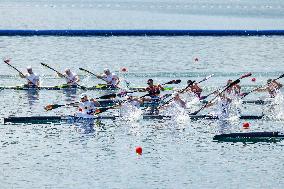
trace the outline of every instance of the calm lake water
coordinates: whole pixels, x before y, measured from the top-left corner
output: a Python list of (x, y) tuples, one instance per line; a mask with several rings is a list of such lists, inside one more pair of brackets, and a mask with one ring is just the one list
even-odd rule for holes
[[(40, 124), (0, 125), (0, 188), (280, 188), (284, 188), (283, 142), (246, 144), (242, 143), (217, 143), (212, 141), (214, 135), (222, 132), (224, 128), (216, 121), (202, 120), (198, 121), (180, 120), (116, 121), (106, 120), (92, 128), (69, 124)], [(41, 82), (44, 87), (64, 83), (52, 71), (40, 66), (41, 61), (61, 70), (69, 67), (80, 75), (82, 79), (81, 83), (89, 87), (102, 82), (79, 71), (79, 67), (87, 68), (96, 73), (108, 67), (130, 82), (132, 86), (145, 86), (147, 79), (152, 78), (158, 83), (180, 78), (183, 82), (175, 87), (180, 88), (185, 86), (188, 79), (200, 80), (211, 73), (216, 74), (211, 79), (201, 84), (205, 94), (224, 84), (229, 78), (236, 79), (245, 72), (252, 72), (254, 76), (242, 80), (243, 92), (266, 83), (267, 78), (276, 78), (284, 73), (284, 37), (191, 37), (182, 37), (0, 37), (0, 56), (12, 58), (12, 64), (23, 71), (30, 64), (42, 78)], [(169, 29), (283, 29), (283, 15), (284, 3), (280, 1), (209, 1), (130, 1), (15, 1), (1, 1), (0, 6), (1, 19), (0, 29)], [(37, 92), (0, 90), (1, 118), (9, 116), (66, 115), (74, 113), (75, 107), (64, 107), (48, 112), (43, 109), (45, 105), (55, 103), (63, 104), (76, 101), (83, 91), (41, 91)], [(250, 129), (244, 130), (241, 125), (245, 120), (238, 120), (224, 127), (229, 132), (270, 131), (283, 131), (283, 121), (249, 120)], [(25, 81), (20, 79), (16, 72), (3, 63), (0, 67), (0, 86), (12, 86), (21, 84)], [(245, 114), (259, 115), (267, 108), (257, 105), (248, 105), (242, 109)], [(262, 99), (268, 96), (264, 93), (249, 95), (247, 99)], [(87, 94), (97, 97), (106, 93), (88, 90)], [(136, 145), (144, 149), (142, 156), (135, 154)], [(120, 72), (122, 67), (128, 68), (128, 72), (124, 74)], [(107, 115), (117, 114), (117, 110), (103, 113)], [(284, 115), (283, 102), (278, 112)], [(256, 77), (256, 82), (251, 81), (252, 77)], [(211, 110), (206, 110), (200, 113), (206, 113)]]

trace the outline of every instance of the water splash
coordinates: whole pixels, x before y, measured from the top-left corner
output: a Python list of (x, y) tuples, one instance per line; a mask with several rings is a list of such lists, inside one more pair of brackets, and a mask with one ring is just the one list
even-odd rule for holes
[(123, 118), (121, 119), (131, 122), (139, 121), (137, 120), (143, 119), (142, 113), (143, 115), (143, 111), (135, 106), (128, 102), (126, 102), (121, 106), (120, 111), (120, 116)]
[(172, 120), (176, 123), (180, 124), (184, 124), (188, 122), (189, 120), (190, 122), (190, 118), (187, 112), (184, 108), (180, 107), (181, 106), (173, 101), (164, 111), (165, 115), (167, 116), (171, 116)]
[(284, 99), (283, 94), (279, 91), (273, 100), (271, 104), (270, 106), (269, 104), (269, 111), (271, 112), (270, 116), (274, 119), (280, 120), (283, 119), (284, 115)]

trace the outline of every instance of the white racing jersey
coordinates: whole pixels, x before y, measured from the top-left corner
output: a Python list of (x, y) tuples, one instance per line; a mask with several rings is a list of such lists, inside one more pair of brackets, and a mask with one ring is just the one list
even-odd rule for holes
[(39, 80), (39, 76), (35, 73), (31, 74), (27, 73), (25, 76), (29, 84), (36, 85), (37, 85), (37, 83)]
[(80, 102), (79, 104), (78, 111), (76, 115), (76, 116), (86, 118), (93, 118), (96, 110), (96, 106), (94, 102), (90, 101), (85, 101), (87, 102)]
[(64, 75), (67, 83), (71, 85), (76, 85), (76, 80), (77, 74), (72, 72), (68, 75), (66, 74), (64, 74)]
[(107, 83), (107, 84), (115, 86), (116, 85), (119, 78), (118, 77), (115, 73), (111, 73), (110, 75), (104, 75), (103, 78)]

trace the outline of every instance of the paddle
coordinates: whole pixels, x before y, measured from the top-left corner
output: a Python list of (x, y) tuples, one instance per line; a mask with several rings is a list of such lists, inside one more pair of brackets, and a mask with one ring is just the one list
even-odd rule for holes
[[(52, 70), (58, 74), (61, 75), (67, 79), (68, 79), (65, 75), (56, 70), (48, 65), (44, 63), (41, 63), (41, 65), (48, 68)], [(81, 89), (85, 90), (87, 88), (83, 86), (78, 84), (78, 83), (75, 84), (81, 88)]]
[[(97, 109), (97, 110), (96, 114), (104, 112), (110, 109), (113, 109), (122, 105), (123, 102), (124, 104), (125, 100), (122, 101), (120, 101), (119, 104), (114, 105), (109, 107), (105, 107)], [(173, 81), (173, 80), (166, 83), (179, 83), (181, 82), (177, 80)], [(150, 95), (148, 94), (138, 97), (138, 99), (145, 98), (143, 97)], [(115, 94), (114, 94), (112, 95), (117, 95)]]
[[(110, 109), (113, 109), (118, 107), (122, 105), (122, 103), (126, 102), (124, 101), (126, 100), (122, 101), (115, 105), (108, 107), (104, 107), (97, 109), (96, 114), (102, 113)], [(150, 94), (148, 94), (144, 95), (137, 98), (142, 98)]]
[(30, 82), (33, 83), (31, 80), (26, 77), (25, 76), (22, 72), (15, 67), (10, 64), (10, 59), (6, 59), (5, 61), (4, 59), (4, 63), (5, 63), (9, 66), (15, 70), (24, 77)]
[(172, 80), (168, 82), (162, 84), (160, 85), (173, 84), (177, 84), (181, 83), (181, 80), (179, 79), (177, 80)]
[(100, 77), (100, 75), (94, 73), (88, 70), (83, 68), (79, 68), (79, 70), (86, 72), (92, 75), (97, 77), (97, 78), (102, 80), (105, 81), (104, 79)]
[[(241, 79), (248, 77), (252, 75), (252, 73), (248, 72), (250, 73), (247, 73), (243, 75), (239, 78), (228, 85), (225, 86), (225, 89), (224, 89), (220, 92), (212, 99), (206, 103), (205, 104), (204, 106), (203, 106), (198, 110), (193, 113), (189, 114), (191, 115), (195, 115), (205, 108), (205, 106), (206, 108), (208, 104), (213, 102), (218, 96), (231, 87), (240, 82)], [(213, 92), (218, 92), (218, 90), (217, 90)], [(207, 95), (206, 99), (208, 97)]]
[[(207, 98), (213, 94), (219, 91), (221, 89), (218, 89), (205, 96), (201, 96), (203, 97), (199, 100), (203, 100)], [(250, 76), (253, 75), (251, 73), (247, 73), (238, 78), (239, 80)], [(228, 85), (228, 84), (222, 87), (223, 88), (228, 86)]]
[[(194, 84), (195, 81), (192, 81), (189, 83), (188, 84), (184, 89), (178, 91), (178, 93), (182, 93), (186, 91), (190, 86)], [(163, 107), (168, 104), (174, 100), (174, 98), (172, 98), (166, 102), (162, 105), (157, 107), (157, 109), (159, 109)]]
[(267, 84), (265, 85), (252, 90), (246, 93), (243, 93), (243, 95), (241, 99), (242, 99), (248, 95), (249, 94), (259, 89), (264, 88), (264, 87), (269, 85), (272, 81), (275, 81), (284, 77), (284, 74), (281, 75), (277, 78), (273, 80)]
[[(96, 114), (102, 113), (110, 109), (113, 109), (118, 107), (122, 105), (123, 102), (124, 104), (125, 100), (122, 101), (120, 101), (119, 104), (114, 105), (109, 107), (103, 107), (96, 110)], [(174, 81), (170, 81), (166, 83), (180, 83), (180, 81), (176, 80)], [(139, 99), (141, 98), (145, 98), (143, 97), (150, 95), (148, 94), (138, 97)]]
[[(125, 91), (118, 93), (114, 93), (107, 95), (103, 96), (105, 97), (104, 99), (114, 98), (116, 97), (120, 97), (124, 95), (125, 94), (130, 93), (134, 93), (131, 91)], [(162, 84), (160, 85), (173, 84), (178, 84), (182, 81), (179, 79), (177, 80), (172, 80), (168, 82)], [(149, 95), (150, 94), (145, 94), (147, 95), (144, 95), (138, 98), (142, 98)]]
[(78, 104), (80, 102), (74, 102), (76, 103), (62, 104), (50, 104), (45, 106), (44, 108), (47, 112), (48, 111), (61, 107), (66, 106), (73, 106)]
[[(177, 92), (180, 93), (182, 94), (183, 93), (191, 86), (196, 82), (194, 81), (190, 81), (192, 82), (188, 83), (188, 85), (183, 89)], [(198, 84), (203, 82), (207, 80), (213, 76), (215, 75), (213, 74), (210, 75), (204, 78), (198, 82), (196, 83)], [(174, 98), (172, 98), (166, 102), (162, 105), (157, 108), (159, 109), (163, 107), (168, 104), (174, 100)]]
[[(78, 104), (80, 102), (74, 102), (76, 103), (62, 104), (50, 104), (44, 107), (44, 109), (48, 111), (51, 110), (61, 107), (66, 106), (73, 106)], [(104, 95), (100, 97), (96, 98), (97, 99), (107, 99), (111, 98), (111, 95), (113, 99), (115, 96), (113, 96), (113, 94), (107, 94), (109, 95)]]
[(207, 105), (211, 103), (221, 94), (229, 88), (236, 84), (238, 84), (240, 81), (240, 79), (238, 79), (228, 85), (212, 99), (209, 101), (198, 110), (194, 112), (189, 114), (190, 115), (195, 115), (205, 108), (206, 106), (207, 108)]

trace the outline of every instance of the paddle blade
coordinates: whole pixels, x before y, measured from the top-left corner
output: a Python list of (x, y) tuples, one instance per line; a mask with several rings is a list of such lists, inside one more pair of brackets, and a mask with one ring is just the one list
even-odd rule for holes
[(3, 61), (5, 62), (3, 63), (10, 64), (11, 59), (4, 59)]
[(43, 108), (47, 111), (54, 109), (53, 108), (53, 106), (52, 105), (48, 105)]
[(164, 90), (162, 91), (170, 91), (174, 89), (173, 87), (164, 87)]
[(192, 82), (188, 83), (187, 88), (195, 83), (195, 81), (190, 81)]
[(166, 83), (164, 84), (178, 84), (182, 81), (179, 79), (177, 80), (173, 80)]
[(240, 79), (238, 79), (228, 85), (226, 88), (229, 88), (239, 83), (240, 81)]
[(180, 79), (176, 80), (175, 80), (174, 84), (178, 84), (182, 82), (181, 81)]
[(99, 114), (104, 112), (110, 109), (115, 108), (113, 107), (105, 107), (97, 109), (96, 108), (95, 114)]
[(99, 99), (109, 99), (114, 98), (118, 95), (114, 93), (112, 94), (104, 95), (98, 98)]
[(63, 106), (65, 105), (53, 104), (51, 104), (46, 106), (43, 108), (47, 111), (49, 111)]
[(46, 66), (44, 67), (49, 67), (47, 64), (41, 63), (41, 65)]
[(248, 77), (249, 77), (253, 74), (250, 72), (248, 73), (243, 75), (239, 78), (242, 79)]
[(276, 79), (279, 79), (284, 77), (284, 74), (283, 74)]
[(96, 109), (95, 111), (95, 115), (96, 114), (102, 113), (102, 110), (100, 109)]
[(86, 90), (87, 88), (87, 87), (79, 85), (80, 84), (77, 84), (82, 90)]
[(249, 94), (251, 92), (245, 92), (243, 93), (242, 93), (239, 95), (243, 97), (241, 98), (243, 98)]

